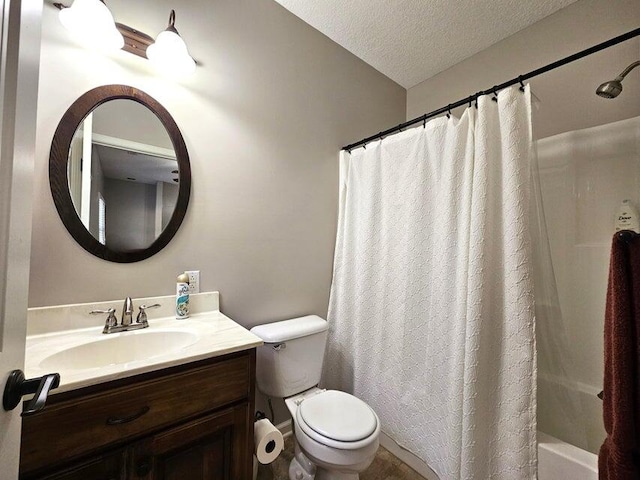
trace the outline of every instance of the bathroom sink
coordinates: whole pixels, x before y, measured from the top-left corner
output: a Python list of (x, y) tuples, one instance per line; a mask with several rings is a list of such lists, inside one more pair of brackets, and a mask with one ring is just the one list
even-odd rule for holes
[[(34, 318), (31, 328), (33, 333), (26, 338), (25, 364), (24, 372), (27, 378), (37, 378), (53, 372), (61, 374), (60, 384), (53, 394), (64, 392), (191, 363), (244, 350), (262, 345), (262, 340), (217, 310), (217, 295), (204, 294), (200, 299), (215, 310), (192, 313), (189, 319), (176, 320), (172, 306), (173, 296), (155, 298), (145, 303), (152, 304), (159, 300), (170, 306), (165, 312), (154, 312), (167, 315), (150, 318), (148, 327), (136, 330), (104, 334), (102, 324), (85, 327), (88, 322), (86, 312), (95, 309), (108, 309), (108, 304), (85, 304), (47, 308), (32, 311)], [(52, 321), (55, 328), (47, 331)], [(34, 331), (38, 326), (43, 332)]]
[(42, 359), (39, 365), (41, 369), (55, 371), (84, 370), (126, 364), (139, 361), (145, 361), (153, 357), (162, 356), (176, 352), (196, 343), (199, 339), (199, 335), (193, 332), (176, 330), (144, 330), (126, 332), (105, 336), (97, 340), (70, 346)]

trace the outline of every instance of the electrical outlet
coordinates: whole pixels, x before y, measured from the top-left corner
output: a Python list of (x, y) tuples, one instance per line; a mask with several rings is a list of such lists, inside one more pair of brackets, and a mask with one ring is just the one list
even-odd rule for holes
[(200, 271), (185, 271), (189, 278), (189, 294), (195, 294), (200, 292)]

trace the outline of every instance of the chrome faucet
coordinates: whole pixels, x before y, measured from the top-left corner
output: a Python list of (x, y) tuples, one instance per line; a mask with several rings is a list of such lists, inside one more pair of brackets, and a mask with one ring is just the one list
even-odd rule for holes
[(141, 305), (135, 323), (133, 321), (133, 303), (131, 298), (127, 297), (124, 301), (120, 325), (115, 315), (115, 308), (110, 308), (106, 310), (93, 310), (88, 313), (93, 314), (108, 314), (103, 330), (103, 334), (115, 333), (124, 331), (141, 329), (149, 326), (147, 319), (146, 309), (155, 308), (162, 306), (159, 304), (147, 305)]
[(127, 297), (124, 301), (122, 312), (121, 321), (121, 326), (129, 326), (132, 324), (133, 314), (133, 303), (131, 297)]

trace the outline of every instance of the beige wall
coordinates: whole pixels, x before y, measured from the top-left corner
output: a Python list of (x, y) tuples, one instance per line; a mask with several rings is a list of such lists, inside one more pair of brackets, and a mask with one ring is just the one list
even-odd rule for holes
[[(38, 118), (38, 139), (35, 172), (32, 260), (29, 305), (38, 306), (174, 293), (176, 275), (187, 269), (201, 270), (201, 290), (220, 290), (222, 311), (246, 326), (309, 313), (326, 315), (331, 275), (337, 211), (338, 150), (343, 145), (402, 121), (405, 115), (406, 91), (270, 0), (192, 0), (183, 2), (110, 0), (108, 4), (117, 20), (154, 35), (166, 27), (170, 8), (177, 8), (177, 27), (200, 65), (194, 76), (182, 82), (165, 81), (153, 73), (145, 60), (120, 52), (107, 57), (76, 47), (58, 21), (56, 9), (45, 4)], [(174, 117), (185, 138), (191, 159), (193, 178), (192, 197), (184, 224), (169, 246), (149, 260), (127, 265), (106, 262), (90, 255), (74, 242), (63, 226), (53, 205), (48, 182), (48, 156), (53, 133), (63, 113), (78, 96), (97, 85), (122, 82), (142, 89), (162, 103)], [(88, 326), (97, 320), (87, 317)]]
[(104, 103), (94, 110), (92, 128), (94, 133), (154, 146), (173, 150), (171, 139), (161, 122), (152, 111), (137, 102), (122, 99)]
[[(581, 0), (548, 17), (408, 90), (407, 99), (407, 119), (413, 118), (525, 73), (634, 29), (640, 25), (640, 2), (636, 0)], [(640, 37), (629, 41), (530, 80), (534, 94), (540, 99), (539, 109), (535, 112), (534, 121), (536, 137), (541, 138), (563, 132), (594, 126), (640, 115), (640, 71), (636, 70), (625, 79), (623, 92), (617, 100), (605, 100), (593, 94), (599, 84), (615, 77), (631, 62), (640, 59)]]
[(142, 249), (152, 244), (156, 237), (155, 231), (156, 185), (109, 178), (105, 178), (103, 194), (106, 206), (106, 245), (112, 248), (124, 250)]

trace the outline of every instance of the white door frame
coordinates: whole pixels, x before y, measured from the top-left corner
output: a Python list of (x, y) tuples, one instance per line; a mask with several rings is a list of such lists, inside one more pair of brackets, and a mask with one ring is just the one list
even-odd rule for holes
[[(9, 372), (14, 369), (23, 369), (26, 331), (32, 221), (32, 188), (34, 163), (42, 13), (43, 0), (0, 0), (2, 10), (0, 36), (0, 390), (3, 390)], [(0, 407), (0, 472), (2, 479), (13, 480), (18, 478), (21, 420), (19, 407), (8, 413)]]

